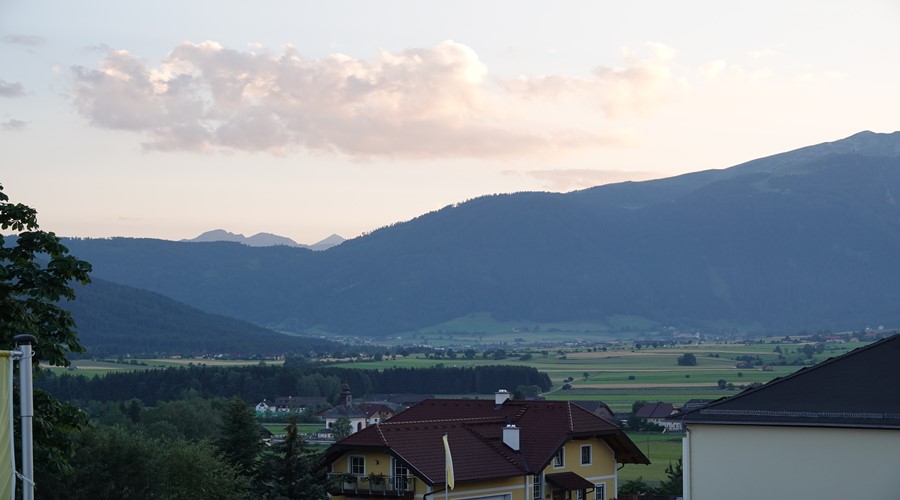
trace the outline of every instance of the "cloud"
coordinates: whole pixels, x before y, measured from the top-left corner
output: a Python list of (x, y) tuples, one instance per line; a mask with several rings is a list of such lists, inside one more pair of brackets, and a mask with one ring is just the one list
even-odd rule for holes
[(1, 79), (0, 80), (0, 97), (20, 97), (25, 96), (25, 91), (23, 85), (19, 82), (7, 82)]
[[(182, 44), (154, 67), (124, 50), (109, 51), (96, 68), (72, 67), (73, 102), (77, 110), (95, 126), (142, 133), (146, 138), (144, 147), (151, 150), (224, 151), (234, 150), (284, 154), (299, 150), (342, 154), (357, 157), (508, 157), (610, 146), (617, 143), (616, 133), (581, 129), (576, 126), (550, 128), (540, 121), (525, 119), (519, 99), (531, 89), (548, 89), (554, 77), (543, 77), (522, 88), (493, 80), (475, 52), (466, 46), (449, 40), (430, 48), (416, 48), (394, 53), (384, 51), (369, 61), (338, 53), (319, 59), (306, 59), (291, 45), (277, 55), (255, 46), (246, 52), (229, 49), (211, 41)], [(597, 68), (591, 81), (584, 84), (589, 94), (611, 117), (650, 107), (670, 78), (666, 64), (672, 58), (671, 50), (656, 44), (649, 59), (630, 58), (622, 68)], [(561, 77), (563, 87), (582, 85), (579, 80)]]
[(582, 169), (561, 169), (555, 170), (505, 171), (506, 175), (525, 175), (546, 182), (545, 187), (550, 190), (563, 192), (578, 189), (582, 189), (600, 185), (630, 181), (639, 181), (659, 178), (667, 175), (659, 172), (608, 170)]
[(22, 131), (27, 127), (27, 122), (20, 120), (15, 119), (11, 119), (5, 122), (0, 123), (0, 128), (5, 131), (11, 131), (13, 132), (18, 131)]
[(46, 43), (46, 39), (42, 37), (31, 35), (12, 34), (10, 35), (5, 35), (0, 39), (5, 43), (9, 44), (22, 45), (30, 47), (34, 47), (42, 45)]
[(534, 77), (523, 76), (503, 83), (507, 90), (524, 98), (546, 101), (569, 100), (592, 102), (599, 106), (609, 117), (616, 118), (631, 114), (645, 114), (665, 99), (669, 90), (678, 84), (674, 76), (675, 50), (663, 44), (649, 41), (645, 46), (650, 55), (642, 58), (632, 51), (623, 49), (625, 65), (616, 67), (599, 66), (593, 70), (591, 78), (560, 75), (546, 75)]

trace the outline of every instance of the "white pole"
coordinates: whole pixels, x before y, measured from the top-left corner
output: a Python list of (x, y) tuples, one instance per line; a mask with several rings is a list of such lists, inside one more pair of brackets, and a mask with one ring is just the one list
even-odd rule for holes
[[(449, 479), (448, 454), (445, 449), (445, 500), (449, 499)], [(448, 434), (445, 432), (444, 436), (445, 444), (448, 444), (447, 438)], [(448, 447), (449, 450), (449, 444)]]
[(34, 500), (33, 440), (33, 403), (32, 360), (32, 343), (36, 342), (35, 336), (24, 334), (13, 337), (23, 355), (19, 362), (21, 436), (22, 459), (21, 472), (23, 479), (23, 500)]

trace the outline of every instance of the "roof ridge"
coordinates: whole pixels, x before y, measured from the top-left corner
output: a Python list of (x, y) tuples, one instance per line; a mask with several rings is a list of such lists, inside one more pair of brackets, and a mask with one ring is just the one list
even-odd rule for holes
[(446, 422), (461, 422), (468, 423), (474, 421), (478, 421), (478, 423), (485, 422), (498, 421), (505, 422), (507, 417), (497, 416), (487, 416), (485, 417), (465, 417), (441, 419), (415, 420), (396, 421), (388, 420), (381, 424), (388, 425), (421, 424), (439, 423)]
[(388, 442), (381, 429), (380, 424), (376, 423), (375, 426), (377, 432), (382, 442), (385, 446), (389, 446)]
[[(477, 431), (471, 426), (463, 426), (463, 428), (467, 430), (483, 443), (495, 451), (499, 455), (518, 469), (524, 473), (528, 472), (527, 463), (524, 468), (523, 465), (506, 451), (505, 448), (491, 440)], [(524, 454), (516, 453), (515, 458), (520, 458), (523, 463), (525, 459)]]
[(836, 356), (830, 357), (823, 361), (815, 365), (803, 368), (782, 377), (778, 377), (761, 386), (746, 390), (732, 396), (725, 396), (714, 401), (703, 407), (690, 410), (682, 415), (683, 416), (702, 410), (705, 410), (746, 397), (766, 388), (774, 386), (797, 377), (826, 367), (841, 360), (861, 354), (890, 341), (900, 341), (900, 334), (894, 334), (894, 335), (880, 339), (869, 344), (854, 349), (846, 353)]

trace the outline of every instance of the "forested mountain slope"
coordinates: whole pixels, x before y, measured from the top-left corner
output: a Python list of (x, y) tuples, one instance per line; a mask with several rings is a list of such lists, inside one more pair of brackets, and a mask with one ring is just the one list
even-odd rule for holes
[(379, 230), (323, 252), (282, 247), (250, 248), (232, 243), (183, 243), (141, 239), (68, 240), (72, 253), (94, 264), (95, 276), (161, 293), (206, 311), (238, 317), (258, 324), (296, 330), (319, 327), (345, 333), (386, 334), (438, 323), (473, 312), (489, 312), (500, 318), (539, 321), (602, 319), (617, 314), (639, 315), (666, 324), (698, 327), (727, 324), (754, 325), (760, 330), (793, 331), (803, 328), (848, 328), (900, 324), (900, 205), (900, 135), (864, 132), (840, 141), (813, 146), (732, 167), (652, 181), (614, 184), (566, 194), (526, 193), (482, 197)]

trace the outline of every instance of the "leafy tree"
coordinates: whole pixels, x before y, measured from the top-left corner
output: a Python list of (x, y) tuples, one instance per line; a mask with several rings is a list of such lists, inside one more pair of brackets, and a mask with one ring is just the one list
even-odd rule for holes
[(680, 458), (674, 463), (670, 462), (665, 471), (667, 479), (661, 483), (660, 487), (655, 490), (656, 494), (661, 495), (675, 495), (679, 496), (683, 494), (683, 478), (682, 459)]
[(297, 429), (297, 417), (291, 417), (285, 429), (285, 438), (284, 442), (274, 445), (273, 450), (265, 454), (263, 459), (266, 465), (260, 469), (268, 476), (260, 478), (261, 488), (260, 496), (272, 496), (279, 498), (322, 500), (327, 499), (326, 482), (324, 471), (316, 469), (317, 455), (308, 449)]
[(254, 412), (242, 399), (235, 397), (227, 404), (224, 413), (217, 444), (225, 459), (243, 474), (252, 475), (255, 470), (255, 464), (257, 456), (262, 446), (259, 427)]
[(628, 429), (636, 431), (643, 430), (647, 423), (646, 419), (639, 417), (635, 415), (632, 415), (627, 418), (626, 423)]
[(677, 358), (677, 364), (680, 366), (697, 366), (697, 361), (696, 356), (692, 353), (685, 353), (685, 354)]
[(620, 494), (640, 494), (652, 492), (653, 488), (643, 480), (641, 475), (636, 479), (627, 481), (617, 489)]
[(583, 372), (582, 376), (584, 381), (587, 381), (589, 377), (589, 373), (587, 372)]
[(351, 422), (346, 418), (342, 417), (337, 419), (332, 427), (332, 431), (335, 441), (339, 441), (347, 437), (353, 433)]
[(142, 434), (118, 427), (89, 427), (76, 434), (77, 450), (72, 460), (73, 471), (59, 483), (51, 485), (39, 484), (40, 499), (95, 500), (130, 498), (163, 499), (236, 499), (247, 498), (247, 479), (240, 476), (235, 469), (221, 459), (215, 449), (205, 442), (195, 443), (181, 440), (163, 441), (149, 438)]
[(723, 379), (719, 379), (717, 382), (718, 388), (723, 390), (726, 389), (727, 385), (727, 381)]
[[(0, 229), (13, 231), (17, 234), (11, 238), (0, 235), (0, 344), (4, 348), (14, 348), (12, 337), (21, 333), (32, 334), (37, 340), (31, 362), (40, 375), (40, 364), (68, 366), (67, 353), (85, 351), (78, 339), (71, 314), (60, 305), (60, 301), (74, 299), (73, 282), (89, 283), (90, 265), (68, 254), (68, 250), (54, 233), (39, 230), (36, 210), (19, 203), (11, 203), (0, 184)], [(34, 458), (36, 483), (51, 484), (55, 481), (46, 475), (67, 471), (69, 459), (73, 452), (71, 433), (86, 425), (87, 420), (77, 409), (60, 403), (44, 391), (36, 389), (34, 393)]]
[(648, 401), (644, 400), (638, 400), (633, 402), (631, 412), (632, 414), (636, 414), (641, 407), (648, 403)]

